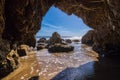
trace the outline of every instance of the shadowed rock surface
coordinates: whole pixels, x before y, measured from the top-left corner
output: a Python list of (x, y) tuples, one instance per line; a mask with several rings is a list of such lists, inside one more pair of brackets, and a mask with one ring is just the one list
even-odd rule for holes
[(52, 37), (50, 37), (49, 42), (49, 44), (62, 43), (62, 39), (60, 35), (61, 34), (59, 34), (56, 32), (55, 31), (52, 35)]
[(19, 63), (18, 58), (19, 58), (17, 52), (13, 50), (10, 50), (12, 51), (8, 54), (6, 55), (8, 56), (4, 57), (0, 55), (0, 57), (1, 57), (5, 60), (0, 60), (1, 61), (3, 62), (0, 62), (0, 79), (7, 75), (15, 69), (17, 68)]
[(42, 37), (44, 38), (40, 38), (37, 42), (38, 43), (46, 43), (47, 42), (46, 38)]
[(60, 44), (53, 44), (55, 45), (50, 45), (48, 49), (49, 52), (69, 52), (74, 50), (74, 47), (72, 46)]
[(46, 38), (42, 37), (44, 38), (40, 38), (37, 42), (37, 47), (36, 45), (38, 51), (39, 50), (46, 48), (47, 44), (47, 42)]
[(37, 50), (45, 49), (47, 45), (46, 43), (39, 43), (37, 46)]
[(30, 47), (26, 45), (20, 45), (17, 50), (17, 52), (20, 57), (25, 56), (27, 55), (30, 50)]
[(35, 34), (37, 33), (40, 28), (40, 25), (43, 17), (51, 6), (53, 5), (57, 7), (68, 14), (69, 15), (73, 13), (79, 17), (81, 17), (86, 24), (95, 30), (95, 33), (94, 38), (95, 36), (94, 44), (94, 48), (106, 49), (106, 51), (109, 51), (109, 48), (103, 48), (108, 46), (108, 45), (115, 48), (114, 50), (118, 50), (116, 51), (119, 52), (118, 47), (120, 43), (120, 9), (119, 4), (120, 6), (120, 1), (118, 0), (115, 1), (111, 0), (65, 0), (67, 1), (61, 0), (36, 0), (32, 1), (28, 0), (21, 1), (23, 0), (10, 0), (12, 1), (6, 0), (1, 0), (0, 3), (0, 40), (1, 38), (0, 42), (4, 44), (3, 40), (6, 39), (8, 43), (8, 45), (12, 45), (15, 43), (19, 44), (23, 44), (24, 43), (34, 47), (36, 42), (35, 38)]
[(92, 28), (93, 28), (95, 32), (94, 37), (93, 49), (101, 54), (106, 55), (112, 57), (113, 55), (116, 59), (116, 57), (120, 57), (120, 13), (120, 9), (119, 4), (120, 6), (120, 1), (118, 0), (0, 0), (0, 48), (0, 54), (2, 55), (2, 59), (5, 60), (7, 55), (10, 51), (12, 48), (14, 44), (20, 45), (21, 44), (27, 44), (27, 45), (35, 47), (36, 42), (35, 38), (35, 34), (37, 33), (40, 28), (41, 23), (42, 19), (50, 7), (53, 5), (58, 8), (65, 12), (69, 15), (74, 14), (77, 16), (82, 18), (85, 23), (86, 24)]
[(64, 44), (62, 37), (61, 39), (61, 35), (56, 32), (55, 31), (52, 35), (52, 37), (50, 37), (48, 45), (48, 51), (52, 53), (57, 52), (69, 52), (74, 50), (74, 47), (66, 44), (65, 42)]
[(81, 42), (84, 44), (86, 44), (90, 46), (92, 46), (94, 43), (93, 38), (95, 33), (94, 30), (91, 30), (86, 33), (88, 34), (85, 34), (82, 38)]
[(67, 43), (71, 43), (73, 42), (69, 39), (66, 39), (65, 42)]

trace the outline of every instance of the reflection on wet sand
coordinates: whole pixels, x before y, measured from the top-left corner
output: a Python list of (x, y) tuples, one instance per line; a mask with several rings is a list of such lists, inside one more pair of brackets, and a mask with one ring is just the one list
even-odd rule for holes
[[(16, 70), (8, 76), (3, 79), (4, 80), (27, 80), (31, 78), (32, 79), (31, 77), (35, 78), (39, 78), (39, 80), (116, 80), (120, 80), (120, 79), (117, 79), (119, 74), (120, 74), (120, 65), (111, 63), (107, 63), (110, 62), (109, 60), (108, 62), (100, 61), (98, 63), (98, 58), (97, 60), (98, 55), (88, 47), (84, 45), (77, 44), (73, 46), (75, 46), (75, 50), (73, 52), (67, 53), (57, 53), (51, 54), (45, 49), (44, 49), (40, 51), (36, 52), (36, 54), (30, 54), (27, 56), (20, 59), (21, 65), (20, 63), (20, 68)], [(116, 76), (115, 77), (114, 79), (110, 78), (110, 79), (107, 77), (107, 73), (108, 74), (112, 77)]]

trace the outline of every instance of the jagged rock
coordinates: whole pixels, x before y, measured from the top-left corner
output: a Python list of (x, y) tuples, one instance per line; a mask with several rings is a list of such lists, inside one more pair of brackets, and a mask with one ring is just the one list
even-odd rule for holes
[(38, 43), (46, 43), (47, 42), (46, 38), (42, 37), (44, 38), (40, 38), (37, 42)]
[(72, 43), (72, 40), (68, 39), (66, 39), (65, 42), (68, 43)]
[(68, 44), (64, 42), (60, 35), (56, 32), (55, 31), (52, 35), (52, 37), (51, 37), (47, 46), (49, 52), (66, 52), (73, 51), (74, 47), (72, 46), (66, 45)]
[(58, 44), (54, 44), (54, 45), (49, 46), (48, 51), (53, 53), (56, 52), (69, 52), (74, 50), (74, 47), (73, 46), (65, 45)]
[(12, 65), (11, 64), (9, 60), (7, 59), (6, 59), (1, 63), (0, 64), (0, 79), (4, 77), (9, 74), (9, 73), (13, 71)]
[(11, 72), (18, 67), (19, 62), (17, 52), (13, 50), (11, 50), (11, 52), (6, 56), (2, 62), (1, 64), (0, 62), (0, 79), (7, 75)]
[(90, 46), (92, 46), (94, 44), (94, 40), (93, 37), (94, 39), (94, 34), (95, 34), (94, 30), (91, 30), (86, 33), (88, 34), (85, 34), (82, 38), (81, 42), (84, 44), (86, 44)]
[(62, 43), (62, 40), (60, 35), (56, 32), (55, 31), (52, 35), (52, 37), (50, 37), (49, 42), (49, 44)]

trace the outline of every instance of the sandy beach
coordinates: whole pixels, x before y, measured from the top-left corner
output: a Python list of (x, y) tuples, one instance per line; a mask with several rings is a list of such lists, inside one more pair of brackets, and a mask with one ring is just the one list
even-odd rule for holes
[(20, 67), (6, 77), (1, 80), (27, 80), (31, 77), (36, 76), (40, 76), (39, 79), (40, 80), (49, 80), (51, 79), (56, 75), (63, 70), (67, 68), (74, 67), (79, 67), (79, 66), (87, 63), (93, 61), (97, 61), (97, 59), (98, 55), (93, 51), (92, 51), (90, 47), (88, 47), (85, 45), (75, 44), (75, 50), (73, 52), (67, 53), (50, 53), (45, 49), (39, 51), (35, 51), (28, 54), (30, 55), (23, 57), (20, 58)]

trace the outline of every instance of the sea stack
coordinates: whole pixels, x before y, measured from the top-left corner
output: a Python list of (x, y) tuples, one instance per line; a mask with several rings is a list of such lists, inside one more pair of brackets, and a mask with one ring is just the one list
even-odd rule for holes
[(62, 43), (62, 39), (60, 35), (61, 34), (59, 34), (56, 32), (55, 31), (52, 35), (52, 36), (49, 41), (48, 50), (48, 51), (52, 53), (57, 52), (69, 52), (74, 50), (74, 47), (66, 44), (64, 43)]

